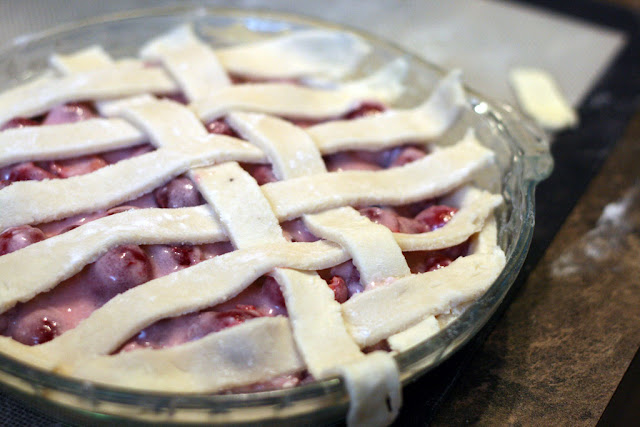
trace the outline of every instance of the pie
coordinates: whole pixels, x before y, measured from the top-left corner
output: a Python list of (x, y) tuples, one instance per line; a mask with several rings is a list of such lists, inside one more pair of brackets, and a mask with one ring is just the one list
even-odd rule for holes
[(371, 47), (351, 33), (325, 30), (298, 31), (253, 43), (214, 49), (199, 38), (190, 26), (181, 26), (146, 43), (137, 58), (114, 59), (100, 46), (50, 58), (51, 70), (39, 78), (0, 95), (0, 351), (27, 364), (80, 379), (124, 388), (179, 393), (228, 393), (283, 388), (339, 375), (350, 397), (349, 424), (385, 424), (393, 421), (401, 401), (399, 374), (393, 355), (420, 343), (443, 328), (493, 283), (505, 264), (492, 213), (503, 198), (471, 185), (475, 175), (492, 163), (494, 154), (469, 131), (458, 143), (441, 147), (433, 143), (453, 125), (466, 103), (458, 71), (447, 75), (422, 104), (406, 109), (392, 107), (405, 89), (406, 60), (398, 59), (363, 77), (351, 77)]

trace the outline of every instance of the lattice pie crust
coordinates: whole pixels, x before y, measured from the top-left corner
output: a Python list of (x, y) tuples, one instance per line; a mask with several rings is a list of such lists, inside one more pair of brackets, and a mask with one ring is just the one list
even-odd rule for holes
[[(24, 161), (49, 160), (115, 150), (149, 141), (157, 149), (81, 176), (64, 179), (15, 182), (0, 190), (0, 231), (23, 224), (39, 224), (114, 206), (149, 192), (182, 173), (191, 178), (208, 204), (174, 209), (138, 209), (107, 216), (0, 257), (0, 313), (51, 289), (103, 255), (108, 249), (124, 244), (197, 244), (231, 241), (236, 250), (138, 286), (116, 296), (71, 330), (44, 344), (29, 347), (2, 335), (0, 351), (33, 365), (83, 379), (130, 388), (171, 392), (212, 392), (248, 385), (306, 368), (317, 380), (341, 375), (351, 396), (350, 424), (388, 424), (399, 410), (401, 395), (398, 370), (392, 354), (412, 347), (440, 329), (438, 318), (476, 299), (495, 281), (506, 260), (496, 241), (496, 227), (491, 213), (502, 198), (467, 185), (476, 172), (491, 162), (494, 155), (469, 133), (456, 144), (440, 148), (432, 143), (452, 125), (465, 103), (458, 72), (447, 76), (424, 103), (412, 109), (395, 109), (352, 120), (331, 120), (303, 128), (281, 117), (318, 121), (343, 116), (364, 99), (390, 104), (402, 94), (405, 63), (400, 59), (360, 80), (343, 80), (369, 51), (367, 44), (351, 34), (325, 31), (298, 32), (258, 43), (214, 50), (185, 25), (151, 41), (141, 49), (141, 59), (114, 60), (98, 46), (66, 56), (53, 55), (52, 70), (40, 79), (0, 94), (0, 125), (16, 117), (35, 117), (62, 103), (93, 99), (102, 117), (75, 123), (18, 128), (0, 132), (0, 167)], [(278, 280), (289, 316), (261, 317), (187, 343), (167, 348), (113, 353), (129, 338), (158, 320), (194, 312), (228, 301), (265, 273)], [(445, 195), (458, 211), (446, 225), (434, 231), (417, 234), (395, 233), (359, 214), (352, 206), (406, 204)], [(409, 143), (424, 145), (431, 154), (404, 166), (387, 170), (327, 172), (322, 156), (346, 150), (379, 150)], [(402, 252), (434, 250), (455, 246), (471, 238), (470, 251), (443, 269), (412, 275)], [(353, 259), (365, 291), (340, 304), (316, 271), (332, 267)], [(280, 222), (300, 217), (319, 241), (294, 243), (284, 239)], [(238, 163), (270, 163), (278, 180), (261, 186)], [(223, 117), (242, 138), (207, 133), (203, 122)], [(187, 105), (153, 96), (178, 92), (187, 97)], [(229, 74), (245, 75), (258, 83), (232, 85)], [(393, 351), (361, 351), (385, 339)], [(275, 79), (298, 79), (295, 85)]]

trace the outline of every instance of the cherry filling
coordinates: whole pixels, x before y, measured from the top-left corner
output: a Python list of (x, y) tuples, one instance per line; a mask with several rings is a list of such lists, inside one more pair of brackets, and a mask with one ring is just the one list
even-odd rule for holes
[[(0, 256), (41, 240), (72, 230), (79, 226), (100, 218), (133, 209), (144, 208), (176, 208), (200, 205), (204, 203), (204, 200), (191, 180), (183, 176), (179, 176), (152, 192), (118, 206), (105, 210), (79, 214), (60, 220), (35, 226), (24, 226), (18, 227), (23, 233), (19, 236), (13, 236), (13, 229), (7, 229), (0, 236)], [(41, 233), (40, 240), (32, 239), (22, 236), (27, 230), (31, 233)]]
[[(146, 282), (195, 265), (203, 261), (234, 250), (229, 241), (206, 245), (124, 245), (110, 249), (97, 260), (51, 290), (13, 308), (0, 316), (0, 333), (28, 345), (42, 344), (71, 329), (113, 297)], [(214, 307), (198, 312), (159, 321), (142, 330), (116, 351), (127, 351), (145, 347), (163, 348), (198, 339), (257, 317), (287, 315), (287, 308), (279, 285), (273, 277), (264, 275), (235, 297)], [(99, 218), (138, 208), (177, 208), (201, 205), (205, 202), (193, 182), (185, 176), (178, 176), (150, 193), (110, 209), (76, 216), (37, 226), (26, 225), (5, 230), (0, 234), (0, 255), (8, 254), (49, 237), (65, 232)], [(88, 173), (109, 165), (154, 150), (150, 144), (68, 159), (37, 162), (25, 162), (0, 169), (0, 189), (16, 181), (67, 178)], [(443, 226), (456, 214), (456, 208), (439, 204), (436, 199), (404, 206), (372, 206), (359, 208), (361, 214), (395, 232), (420, 233), (431, 231)], [(428, 155), (424, 146), (404, 145), (379, 151), (351, 150), (328, 155), (324, 158), (328, 171), (357, 170), (379, 170), (402, 166)], [(359, 272), (351, 260), (318, 272), (340, 304), (354, 295), (364, 291)], [(73, 103), (56, 107), (42, 118), (14, 118), (0, 130), (45, 124), (73, 123), (98, 116), (91, 104)], [(412, 273), (421, 273), (445, 267), (468, 251), (468, 241), (460, 245), (442, 250), (404, 253)], [(254, 391), (295, 386), (313, 379), (307, 372), (300, 372), (232, 391)], [(284, 236), (292, 242), (312, 242), (319, 239), (307, 229), (301, 218), (281, 223)], [(277, 181), (271, 165), (243, 164), (243, 168), (255, 178), (259, 185)], [(354, 119), (381, 113), (386, 107), (376, 102), (365, 102), (338, 119)], [(204, 124), (208, 132), (240, 138), (223, 118)], [(298, 126), (308, 126), (322, 122), (320, 120), (288, 119)], [(384, 341), (364, 351), (390, 350)], [(184, 104), (187, 100), (181, 93), (166, 97)], [(234, 83), (247, 83), (246, 79), (234, 76)]]
[[(420, 159), (428, 154), (424, 147), (411, 145), (405, 145), (378, 151), (350, 150), (324, 156), (324, 161), (329, 172), (353, 170), (366, 170), (373, 171), (403, 166)], [(259, 185), (278, 181), (270, 164), (253, 164), (245, 163), (240, 165), (256, 180)]]
[(58, 160), (34, 162), (24, 162), (0, 168), (0, 181), (5, 182), (7, 186), (13, 182), (33, 180), (38, 181), (49, 179), (62, 179), (87, 174), (125, 159), (132, 158), (150, 151), (153, 149), (149, 144), (102, 153)]
[(241, 163), (241, 165), (245, 171), (247, 171), (256, 181), (258, 185), (262, 185), (267, 183), (279, 181), (273, 173), (273, 169), (271, 165), (261, 164), (257, 164)]
[(45, 239), (45, 235), (40, 229), (26, 225), (23, 226), (11, 227), (0, 234), (0, 256), (13, 252)]
[[(145, 145), (96, 154), (58, 160), (35, 162), (24, 162), (0, 168), (0, 188), (5, 187), (13, 182), (33, 180), (41, 181), (47, 179), (66, 178), (89, 173), (124, 159), (133, 157), (149, 151), (153, 148), (149, 144)], [(85, 102), (75, 102), (56, 106), (52, 109), (43, 118), (15, 118), (1, 127), (0, 131), (8, 129), (21, 128), (29, 126), (68, 124), (99, 117), (93, 105)]]
[(324, 160), (328, 171), (363, 170), (380, 170), (403, 166), (407, 164), (420, 159), (428, 154), (424, 147), (411, 145), (405, 145), (397, 147), (376, 151), (350, 150), (324, 156)]
[[(32, 345), (41, 344), (66, 331), (74, 328), (81, 321), (116, 295), (153, 279), (194, 265), (202, 261), (233, 250), (232, 246), (227, 242), (197, 246), (181, 245), (177, 246), (165, 245), (152, 245), (148, 246), (126, 245), (112, 248), (93, 263), (85, 267), (81, 272), (61, 283), (50, 291), (39, 295), (27, 302), (18, 304), (12, 309), (0, 316), (0, 334), (9, 336), (25, 344)], [(18, 230), (28, 225), (7, 230), (13, 232), (12, 236), (39, 236), (32, 231)], [(12, 243), (16, 243), (16, 237), (12, 237)]]
[(195, 206), (203, 204), (204, 200), (197, 189), (194, 183), (187, 177), (177, 177), (158, 189), (154, 191), (154, 197), (158, 206), (162, 208), (175, 208)]
[(386, 107), (382, 104), (378, 102), (372, 101), (365, 101), (360, 104), (357, 108), (347, 113), (343, 118), (344, 119), (348, 120), (360, 118), (375, 115), (385, 111)]
[(327, 119), (310, 119), (295, 117), (285, 118), (297, 126), (304, 128), (333, 120), (349, 120), (378, 114), (386, 110), (385, 106), (375, 101), (364, 101), (352, 110), (339, 117)]
[(14, 118), (0, 127), (0, 132), (8, 129), (21, 128), (31, 126), (37, 126), (41, 124), (41, 122), (36, 120), (27, 118), (20, 117), (18, 118)]
[(469, 245), (469, 241), (466, 241), (458, 245), (445, 249), (433, 251), (422, 251), (408, 252), (404, 253), (406, 259), (412, 273), (414, 274), (427, 272), (446, 267), (458, 258), (468, 254)]
[(198, 339), (215, 332), (238, 325), (249, 319), (266, 316), (287, 315), (285, 302), (278, 283), (271, 276), (263, 276), (234, 298), (210, 309), (173, 318), (164, 319), (153, 324), (143, 330), (124, 344), (121, 350), (127, 351), (145, 347), (158, 348), (169, 347)]
[(107, 300), (118, 294), (148, 281), (152, 278), (152, 267), (148, 256), (138, 245), (123, 245), (110, 250), (89, 267), (89, 275), (92, 285), (92, 290), (99, 299)]
[(63, 104), (55, 107), (47, 113), (42, 123), (44, 125), (50, 125), (72, 123), (98, 117), (98, 115), (92, 104), (87, 103), (78, 102), (74, 103)]
[(235, 308), (224, 311), (207, 310), (178, 317), (161, 320), (146, 328), (124, 344), (121, 349), (116, 351), (129, 351), (141, 348), (161, 348), (173, 346), (199, 339), (207, 335), (242, 323), (247, 320), (263, 316), (254, 306), (239, 305)]
[(224, 135), (239, 138), (239, 136), (230, 126), (224, 119), (217, 119), (205, 124), (205, 127), (209, 133)]
[(335, 300), (342, 304), (354, 295), (364, 291), (364, 287), (361, 283), (360, 278), (360, 274), (351, 260), (328, 269), (318, 271), (318, 273), (327, 283), (329, 287), (334, 293)]
[(416, 215), (410, 215), (410, 208), (376, 207), (367, 207), (359, 209), (359, 212), (374, 222), (385, 226), (394, 232), (414, 234), (432, 231), (445, 225), (456, 213), (457, 209), (451, 206), (434, 204), (425, 208)]

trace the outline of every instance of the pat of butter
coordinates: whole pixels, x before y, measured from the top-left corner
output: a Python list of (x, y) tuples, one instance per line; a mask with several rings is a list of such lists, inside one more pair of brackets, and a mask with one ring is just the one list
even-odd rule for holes
[(511, 70), (509, 74), (510, 82), (514, 90), (519, 103), (524, 112), (539, 123), (544, 128), (553, 131), (576, 126), (578, 122), (578, 117), (575, 111), (569, 104), (560, 91), (553, 77), (542, 69), (518, 67)]

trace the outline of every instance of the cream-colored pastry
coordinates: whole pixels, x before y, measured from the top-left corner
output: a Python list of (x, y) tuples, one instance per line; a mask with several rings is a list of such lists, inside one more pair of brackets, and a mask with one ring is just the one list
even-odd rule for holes
[[(104, 49), (95, 46), (70, 55), (54, 55), (51, 60), (54, 71), (35, 81), (0, 94), (0, 125), (18, 117), (39, 115), (62, 103), (92, 99), (103, 118), (65, 124), (8, 129), (0, 132), (0, 168), (20, 162), (64, 159), (150, 143), (154, 150), (76, 177), (11, 183), (0, 188), (0, 232), (15, 226), (34, 225), (112, 208), (154, 191), (180, 174), (190, 178), (207, 205), (169, 209), (145, 208), (105, 216), (0, 257), (0, 314), (52, 291), (114, 248), (124, 245), (173, 245), (230, 242), (234, 249), (122, 291), (94, 310), (75, 327), (47, 342), (32, 347), (1, 335), (0, 351), (35, 366), (85, 380), (134, 389), (184, 393), (214, 392), (249, 385), (306, 370), (318, 380), (340, 375), (351, 400), (347, 421), (351, 425), (383, 425), (392, 422), (401, 404), (400, 374), (394, 357), (440, 330), (437, 316), (446, 316), (482, 295), (500, 273), (505, 263), (492, 214), (503, 198), (471, 186), (475, 174), (493, 161), (493, 155), (470, 131), (456, 144), (440, 148), (434, 142), (450, 128), (464, 109), (465, 99), (458, 72), (450, 73), (421, 105), (348, 120), (343, 117), (365, 101), (392, 102), (403, 92), (407, 61), (398, 59), (359, 79), (346, 79), (370, 49), (357, 35), (327, 31), (293, 33), (255, 43), (215, 49), (200, 40), (192, 28), (184, 25), (148, 42), (141, 50), (141, 59), (113, 60)], [(231, 303), (263, 276), (275, 279), (283, 296), (288, 317), (257, 318), (170, 348), (118, 351), (135, 334), (161, 321)], [(440, 228), (414, 234), (395, 232), (361, 214), (356, 208), (372, 205), (399, 206), (433, 199), (458, 211)], [(410, 144), (426, 149), (423, 157), (398, 168), (328, 172), (323, 156), (356, 149), (369, 154)], [(412, 274), (404, 252), (445, 250), (470, 241), (468, 252), (441, 269)], [(353, 292), (341, 302), (320, 273), (353, 262), (362, 292)], [(282, 222), (297, 219), (319, 242), (289, 242)], [(259, 185), (244, 164), (270, 165), (275, 182)], [(205, 122), (222, 119), (240, 138), (208, 133)], [(268, 81), (234, 85), (230, 75), (263, 79), (297, 79), (297, 83)], [(284, 118), (327, 120), (306, 129)], [(366, 350), (387, 340), (393, 352)], [(156, 97), (182, 93), (188, 104)]]

